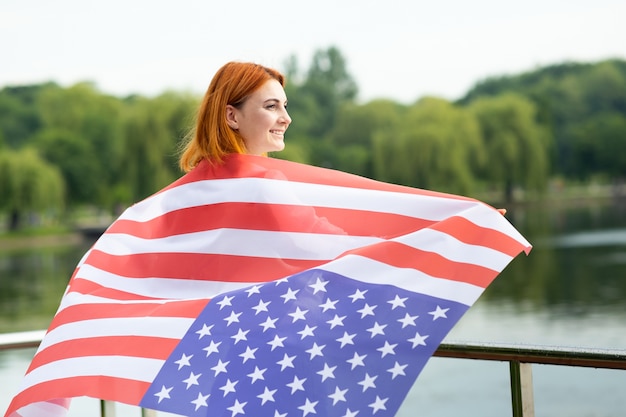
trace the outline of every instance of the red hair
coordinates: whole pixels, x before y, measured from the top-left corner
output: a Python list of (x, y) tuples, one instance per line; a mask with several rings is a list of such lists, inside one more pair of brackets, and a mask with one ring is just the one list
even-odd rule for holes
[(268, 81), (274, 78), (284, 87), (284, 76), (276, 70), (252, 63), (229, 62), (220, 68), (214, 76), (205, 94), (198, 111), (195, 127), (190, 133), (184, 147), (178, 164), (182, 170), (187, 172), (194, 168), (203, 158), (213, 162), (220, 162), (225, 155), (233, 153), (246, 153), (246, 147), (243, 137), (235, 130), (228, 126), (226, 116), (226, 108), (228, 104), (239, 108), (250, 95)]

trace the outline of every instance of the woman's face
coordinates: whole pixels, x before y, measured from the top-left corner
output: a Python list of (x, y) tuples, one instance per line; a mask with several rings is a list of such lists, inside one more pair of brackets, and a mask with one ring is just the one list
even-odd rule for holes
[(257, 90), (249, 96), (239, 108), (228, 104), (226, 113), (229, 126), (239, 131), (244, 140), (249, 154), (258, 155), (274, 151), (280, 151), (284, 149), (284, 135), (291, 121), (287, 111), (287, 99), (283, 88), (277, 80), (271, 79), (265, 83)]

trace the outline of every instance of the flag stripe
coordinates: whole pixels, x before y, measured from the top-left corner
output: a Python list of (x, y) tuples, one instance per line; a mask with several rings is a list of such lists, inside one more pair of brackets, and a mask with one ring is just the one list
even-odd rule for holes
[(170, 338), (147, 337), (141, 336), (106, 336), (106, 341), (100, 336), (87, 338), (68, 340), (48, 347), (36, 355), (29, 369), (33, 369), (58, 360), (62, 360), (67, 358), (68, 352), (74, 351), (79, 352), (72, 356), (116, 356), (145, 357), (155, 359), (166, 359), (168, 355), (178, 343), (178, 339)]
[(198, 299), (196, 300), (170, 301), (161, 303), (152, 302), (148, 303), (127, 303), (125, 304), (113, 302), (98, 304), (87, 303), (81, 304), (74, 304), (67, 307), (58, 312), (54, 323), (49, 327), (48, 331), (54, 330), (57, 327), (70, 323), (84, 321), (84, 320), (133, 317), (161, 317), (184, 318), (196, 318), (198, 314), (205, 306), (208, 300), (204, 299)]
[(466, 282), (483, 288), (490, 284), (498, 272), (483, 267), (467, 263), (462, 265), (456, 262), (452, 262), (436, 253), (417, 250), (396, 242), (390, 241), (355, 250), (348, 253), (357, 254), (399, 268), (410, 268), (419, 270), (435, 278), (440, 278), (457, 281)]
[[(119, 402), (130, 404), (139, 396), (143, 395), (149, 386), (148, 382), (129, 379), (129, 380), (104, 376), (90, 376), (85, 377), (69, 377), (47, 380), (41, 382), (36, 385), (30, 386), (18, 394), (11, 405), (17, 409), (29, 403), (28, 398), (69, 398), (83, 396), (89, 396), (95, 398), (105, 397), (106, 398), (117, 398)], [(55, 410), (51, 410), (49, 415), (63, 415), (66, 413), (55, 406)], [(39, 414), (33, 413), (32, 417), (41, 417), (47, 414)], [(100, 358), (92, 358), (92, 361), (96, 361)], [(55, 414), (60, 411), (64, 414)], [(63, 373), (62, 368), (59, 373)], [(42, 408), (37, 408), (40, 412)]]
[[(355, 236), (375, 236), (394, 237), (406, 232), (432, 225), (434, 221), (391, 213), (328, 207), (316, 207), (248, 202), (223, 202), (211, 206), (212, 216), (205, 216), (207, 205), (196, 206), (165, 212), (161, 216), (144, 221), (122, 219), (111, 226), (108, 233), (124, 233), (143, 238), (160, 238), (174, 235), (226, 228), (237, 228), (253, 230), (281, 230), (290, 232), (315, 233), (344, 233)], [(235, 215), (243, 210), (255, 214), (245, 218)], [(302, 222), (303, 218), (310, 218), (311, 222)], [(333, 224), (342, 224), (341, 229), (336, 228)], [(303, 216), (304, 210), (311, 212)]]
[[(109, 287), (112, 293), (108, 294), (103, 291), (98, 293), (98, 299), (110, 294), (112, 299), (121, 301), (129, 299), (116, 297), (121, 293), (136, 294), (134, 298), (128, 301), (145, 300), (149, 302), (156, 299), (168, 300), (189, 299), (197, 298), (199, 294), (207, 298), (212, 298), (217, 294), (230, 291), (250, 285), (250, 282), (215, 282), (215, 281), (149, 277), (150, 278), (139, 278), (114, 274), (85, 263), (75, 275), (76, 282), (88, 280), (102, 287)], [(73, 297), (79, 296), (74, 291), (73, 284), (68, 296)], [(66, 304), (65, 299), (61, 306), (62, 309)], [(77, 288), (81, 288), (84, 284), (80, 283)], [(106, 262), (101, 266), (106, 267)], [(111, 259), (112, 263), (116, 259)]]
[(58, 343), (75, 338), (77, 334), (82, 338), (117, 336), (140, 336), (151, 337), (180, 338), (193, 320), (188, 318), (166, 317), (131, 317), (127, 318), (113, 318), (93, 319), (76, 322), (71, 322), (58, 327), (47, 333), (39, 348), (40, 351)]

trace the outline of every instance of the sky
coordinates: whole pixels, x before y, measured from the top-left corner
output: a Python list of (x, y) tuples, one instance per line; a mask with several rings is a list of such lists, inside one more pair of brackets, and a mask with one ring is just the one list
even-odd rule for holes
[(321, 0), (311, 1), (287, 0), (106, 0), (0, 0), (0, 88), (51, 81), (67, 86), (84, 81), (93, 82), (101, 92), (118, 96), (133, 94), (155, 96), (169, 89), (203, 94), (216, 70), (228, 61), (250, 61), (284, 70), (287, 57), (296, 56), (302, 71), (307, 70), (314, 52), (336, 46), (346, 59), (348, 70), (358, 85), (360, 102), (383, 97), (408, 104), (424, 96), (435, 96), (452, 100), (460, 98), (477, 82), (489, 77), (521, 74), (544, 66), (566, 62), (593, 62), (613, 58), (626, 59), (626, 0), (437, 0)]

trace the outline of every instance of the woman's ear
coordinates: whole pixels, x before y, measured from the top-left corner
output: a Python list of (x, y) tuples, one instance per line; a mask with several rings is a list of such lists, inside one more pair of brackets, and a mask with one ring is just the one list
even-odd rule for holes
[(226, 105), (226, 121), (229, 126), (233, 129), (236, 130), (238, 129), (237, 114), (237, 110), (234, 106), (230, 105)]

